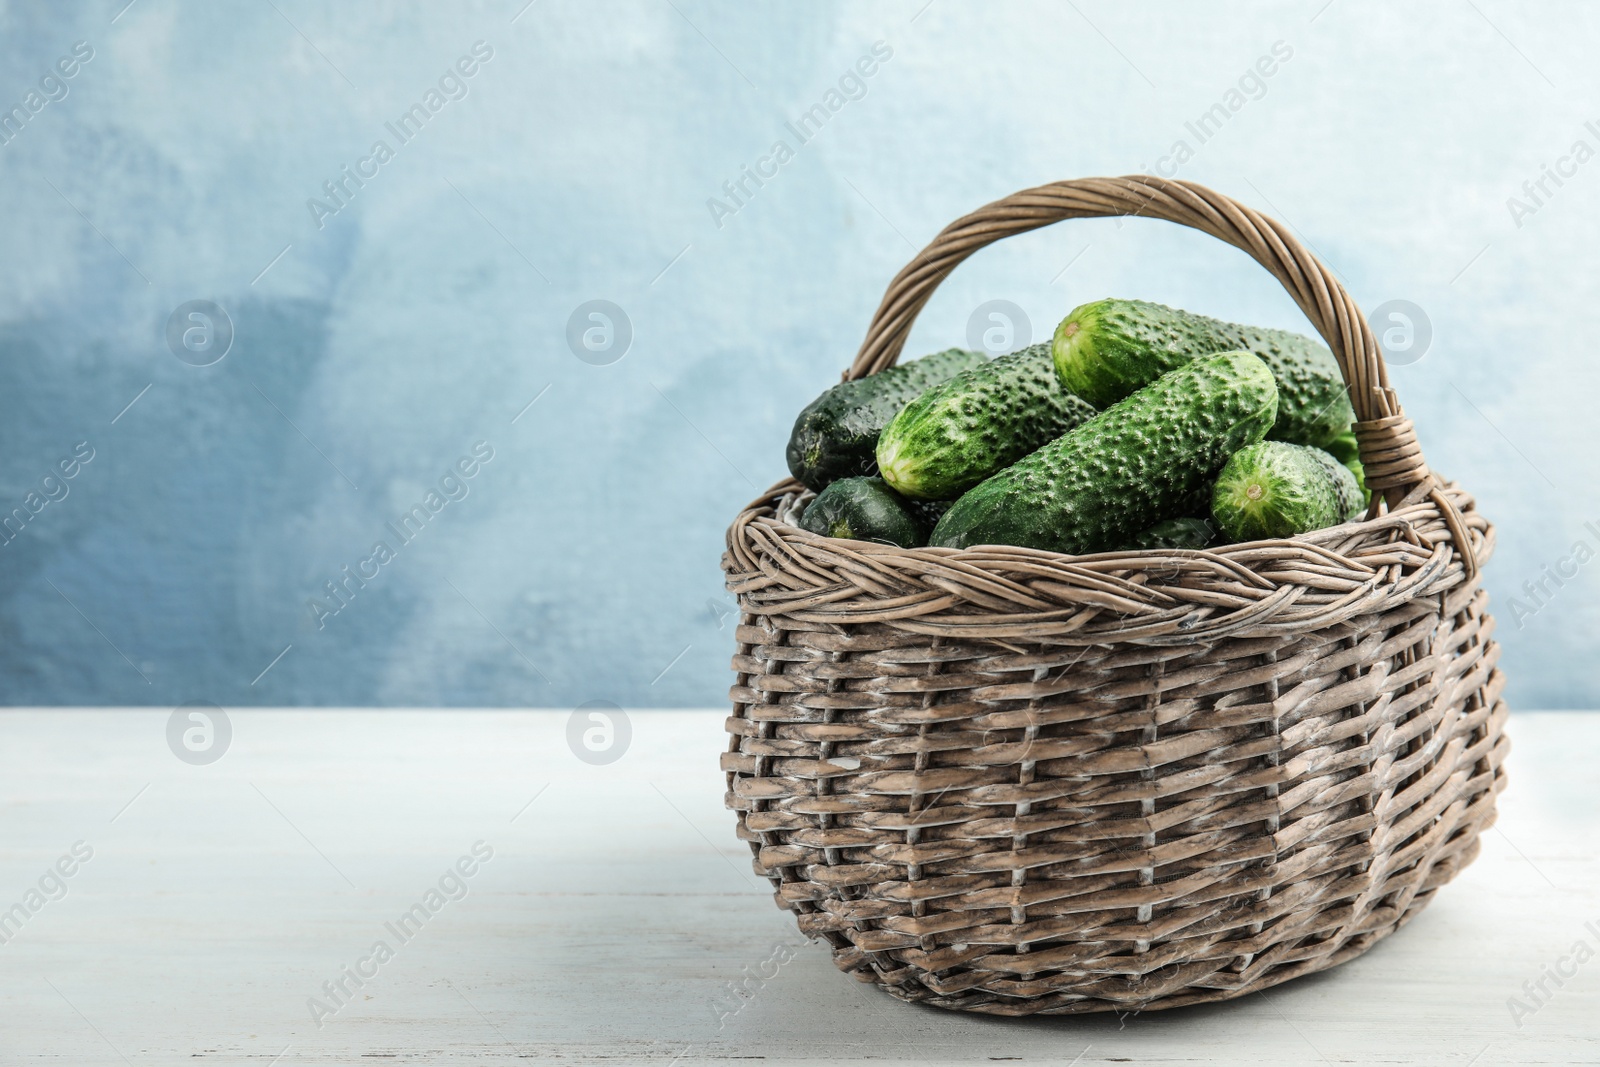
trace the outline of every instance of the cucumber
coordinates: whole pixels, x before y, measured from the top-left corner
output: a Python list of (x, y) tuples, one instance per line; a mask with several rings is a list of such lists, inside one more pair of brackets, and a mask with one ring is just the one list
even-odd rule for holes
[(1220, 530), (1235, 542), (1291, 537), (1344, 522), (1362, 511), (1361, 494), (1351, 471), (1328, 453), (1311, 447), (1265, 440), (1236, 452), (1226, 463), (1213, 489), (1212, 514)]
[(950, 499), (1095, 415), (1093, 406), (1064, 389), (1055, 373), (1049, 344), (1039, 344), (971, 368), (925, 392), (899, 412), (879, 438), (876, 455), (880, 475), (899, 492), (917, 499)]
[(1337, 497), (1338, 522), (1350, 521), (1362, 515), (1370, 501), (1370, 492), (1366, 490), (1359, 460), (1354, 465), (1343, 463), (1325, 450), (1311, 448), (1311, 458), (1325, 469), (1334, 481)]
[(1351, 471), (1361, 492), (1364, 510), (1370, 503), (1371, 494), (1365, 482), (1364, 468), (1359, 455), (1359, 447), (1353, 429), (1345, 432), (1323, 447), (1326, 451)]
[(790, 471), (804, 486), (819, 491), (840, 477), (876, 474), (874, 454), (880, 433), (902, 408), (930, 387), (987, 360), (982, 353), (950, 348), (897, 366), (859, 380), (843, 382), (828, 389), (798, 414), (785, 452)]
[(1221, 468), (1231, 454), (1263, 438), (1273, 424), (1277, 409), (1277, 390), (1266, 364), (1248, 352), (1228, 352), (1194, 359), (963, 494), (934, 529), (929, 544), (957, 549), (980, 544), (1018, 545), (1067, 553), (1088, 553), (1118, 548), (1152, 524), (1171, 515)]
[(925, 545), (929, 527), (912, 503), (893, 491), (880, 477), (850, 477), (835, 481), (825, 488), (807, 507), (799, 523), (802, 528), (822, 536), (884, 542), (908, 548)]
[(924, 500), (906, 499), (913, 515), (930, 531), (955, 502), (951, 500)]
[(1194, 518), (1209, 522), (1210, 518), (1212, 483), (1208, 480), (1201, 483), (1181, 500), (1168, 516), (1175, 518)]
[(1272, 371), (1279, 393), (1278, 417), (1269, 438), (1322, 447), (1348, 429), (1355, 418), (1336, 359), (1327, 348), (1302, 335), (1288, 331), (1235, 324), (1145, 301), (1105, 299), (1076, 307), (1058, 326), (1052, 344), (1056, 369), (1067, 388), (1102, 409), (1196, 356), (1228, 350), (1247, 350), (1262, 358)]
[(1345, 431), (1321, 448), (1347, 466), (1353, 462), (1359, 464), (1359, 446), (1353, 428)]
[(1181, 517), (1165, 520), (1149, 527), (1133, 537), (1127, 547), (1131, 549), (1161, 550), (1170, 549), (1204, 549), (1217, 540), (1217, 531), (1210, 520), (1196, 517)]

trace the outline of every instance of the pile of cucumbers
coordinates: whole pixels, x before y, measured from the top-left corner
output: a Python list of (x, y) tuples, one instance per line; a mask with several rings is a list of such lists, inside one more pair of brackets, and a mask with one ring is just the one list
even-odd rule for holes
[(798, 415), (786, 455), (793, 477), (817, 493), (800, 518), (801, 527), (824, 536), (883, 542), (902, 547), (1012, 545), (1076, 554), (1139, 549), (1200, 549), (1223, 543), (1290, 537), (1357, 518), (1369, 504), (1352, 428), (1354, 416), (1337, 363), (1329, 349), (1297, 333), (1235, 324), (1145, 301), (1106, 299), (1079, 306), (1061, 322), (1051, 341), (996, 358), (955, 348), (828, 389)]

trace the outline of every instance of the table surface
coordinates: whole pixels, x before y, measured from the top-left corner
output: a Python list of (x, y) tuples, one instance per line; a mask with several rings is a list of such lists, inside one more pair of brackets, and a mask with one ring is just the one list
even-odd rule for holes
[[(1515, 713), (1509, 787), (1480, 857), (1409, 926), (1353, 963), (1227, 1004), (1139, 1015), (1003, 1020), (905, 1005), (836, 971), (823, 945), (806, 942), (757, 876), (722, 801), (723, 711), (632, 711), (626, 751), (598, 766), (576, 757), (566, 712), (232, 710), (225, 753), (209, 765), (186, 762), (169, 744), (170, 710), (0, 710), (0, 910), (21, 904), (0, 945), (0, 1064), (352, 1064), (367, 1058), (435, 1063), (657, 1063), (664, 1067), (726, 1060), (1199, 1064), (1600, 1064), (1600, 963), (1570, 955), (1578, 942), (1600, 951), (1600, 807), (1592, 768), (1600, 764), (1600, 714)], [(426, 921), (397, 922), (417, 904)]]

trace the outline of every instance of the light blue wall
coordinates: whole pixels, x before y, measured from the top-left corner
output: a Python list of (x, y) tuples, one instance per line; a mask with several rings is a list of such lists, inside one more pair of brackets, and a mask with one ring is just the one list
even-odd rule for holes
[[(1600, 705), (1593, 658), (1600, 562), (1590, 562), (1525, 620), (1508, 600), (1581, 539), (1600, 549), (1595, 481), (1600, 162), (1587, 162), (1520, 221), (1506, 203), (1580, 139), (1600, 149), (1599, 8), (1585, 4), (1304, 2), (1213, 4), (883, 2), (824, 5), (550, 0), (463, 4), (218, 3), (100, 0), (79, 6), (13, 2), (0, 9), (0, 106), (18, 102), (80, 40), (94, 55), (0, 150), (5, 232), (0, 268), (0, 511), (13, 509), (81, 441), (94, 456), (0, 553), (0, 671), (6, 703), (226, 704), (715, 705), (724, 701), (732, 636), (718, 566), (724, 527), (743, 503), (783, 474), (782, 447), (794, 412), (847, 364), (887, 280), (941, 225), (996, 196), (1053, 179), (1155, 169), (1180, 139), (1194, 152), (1177, 172), (1246, 200), (1297, 228), (1367, 307), (1402, 298), (1425, 308), (1434, 335), (1427, 356), (1393, 375), (1433, 464), (1468, 484), (1500, 530), (1489, 572), (1516, 705)], [(917, 325), (913, 353), (961, 342), (974, 307), (1004, 297), (1026, 309), (1038, 339), (1074, 304), (1108, 294), (1150, 298), (1231, 318), (1305, 328), (1287, 296), (1239, 253), (1158, 222), (1077, 222), (1008, 241), (955, 272)], [(318, 629), (307, 603), (479, 442), (494, 456), (348, 606)], [(163, 339), (170, 312), (196, 298), (225, 307), (237, 334), (225, 359), (205, 368), (180, 362)], [(569, 314), (593, 298), (624, 307), (635, 334), (624, 359), (606, 366), (579, 361), (565, 341)], [(481, 40), (494, 53), (405, 145), (386, 129)], [(1187, 128), (1279, 42), (1292, 53), (1203, 145)], [(880, 43), (892, 53), (805, 145), (786, 129)], [(320, 228), (306, 202), (383, 139), (394, 155)], [(707, 203), (781, 139), (795, 154), (730, 216)]]

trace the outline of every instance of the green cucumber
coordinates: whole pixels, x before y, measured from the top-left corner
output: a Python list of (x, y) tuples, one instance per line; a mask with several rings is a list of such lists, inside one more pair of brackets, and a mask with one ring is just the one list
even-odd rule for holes
[(1364, 469), (1359, 453), (1359, 446), (1352, 428), (1322, 447), (1351, 471), (1361, 492), (1364, 510), (1370, 503), (1371, 494), (1365, 482)]
[(1284, 442), (1264, 441), (1241, 449), (1229, 459), (1218, 477), (1213, 491), (1212, 512), (1219, 529), (1234, 542), (1291, 537), (1345, 522), (1362, 511), (1361, 495), (1352, 472), (1326, 451)]
[(955, 502), (951, 500), (923, 500), (907, 499), (907, 503), (914, 516), (930, 531)]
[(822, 536), (889, 543), (907, 548), (925, 545), (929, 527), (912, 503), (893, 491), (880, 477), (850, 477), (835, 481), (825, 488), (807, 507), (799, 523), (802, 528)]
[(1320, 447), (1347, 466), (1354, 462), (1359, 464), (1359, 446), (1353, 428), (1345, 431), (1331, 441)]
[(798, 414), (785, 452), (790, 471), (804, 486), (818, 491), (841, 477), (876, 474), (874, 455), (880, 433), (905, 405), (929, 388), (962, 371), (986, 362), (984, 354), (958, 349), (950, 349), (893, 367), (859, 380), (843, 382), (828, 389)]
[(1262, 358), (1272, 371), (1279, 393), (1278, 417), (1269, 438), (1321, 447), (1348, 429), (1355, 418), (1337, 361), (1327, 348), (1300, 334), (1227, 322), (1145, 301), (1105, 299), (1076, 307), (1058, 326), (1052, 342), (1056, 369), (1067, 388), (1101, 409), (1197, 356), (1228, 350), (1247, 350)]
[(1172, 518), (1194, 518), (1209, 522), (1210, 518), (1211, 496), (1212, 486), (1209, 480), (1201, 483), (1191, 492), (1185, 496), (1169, 514)]
[(1064, 389), (1054, 370), (1049, 344), (1039, 344), (971, 368), (925, 392), (899, 412), (879, 438), (876, 455), (881, 476), (899, 492), (917, 499), (950, 499), (1095, 415), (1094, 407)]
[(1216, 529), (1210, 520), (1196, 517), (1181, 517), (1165, 520), (1149, 527), (1133, 537), (1127, 547), (1131, 549), (1157, 550), (1178, 549), (1203, 549), (1214, 543), (1217, 537)]
[(1229, 352), (1194, 359), (966, 492), (942, 518), (929, 539), (933, 546), (960, 548), (982, 544), (1016, 545), (1068, 553), (1090, 553), (1118, 548), (1155, 522), (1172, 515), (1240, 449), (1262, 439), (1275, 422), (1278, 392), (1266, 364), (1248, 352)]

